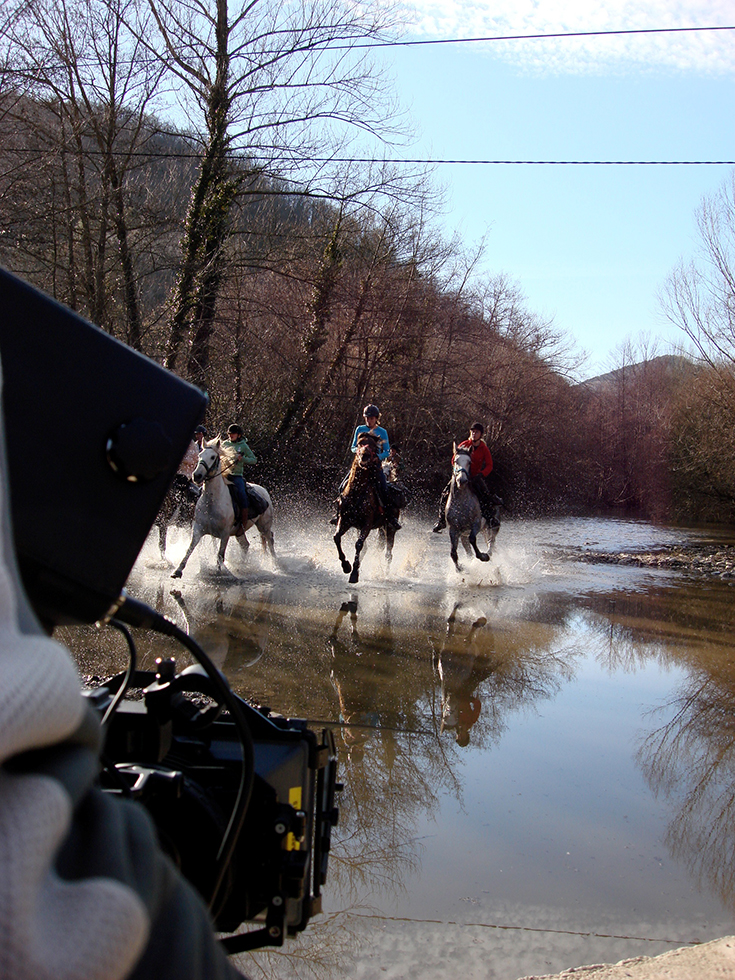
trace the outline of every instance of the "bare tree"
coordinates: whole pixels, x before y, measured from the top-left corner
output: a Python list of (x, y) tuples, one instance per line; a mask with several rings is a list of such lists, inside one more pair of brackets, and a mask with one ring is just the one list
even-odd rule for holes
[(239, 194), (262, 176), (290, 179), (303, 192), (326, 192), (333, 169), (328, 160), (348, 147), (358, 134), (390, 138), (395, 132), (395, 113), (385, 81), (361, 45), (381, 36), (387, 25), (385, 6), (356, 7), (340, 0), (305, 0), (291, 5), (268, 0), (209, 0), (198, 4), (171, 0), (147, 0), (157, 28), (152, 34), (131, 20), (127, 23), (149, 55), (165, 68), (170, 86), (193, 132), (201, 134), (201, 164), (188, 207), (183, 238), (180, 273), (171, 299), (165, 365), (176, 370), (186, 350), (188, 375), (199, 384), (206, 383), (210, 344), (233, 209)]
[[(31, 161), (46, 178), (40, 182), (45, 205), (67, 230), (58, 243), (64, 240), (66, 287), (59, 298), (81, 307), (96, 323), (116, 332), (116, 307), (121, 312), (121, 336), (134, 347), (141, 350), (143, 322), (138, 286), (135, 235), (131, 227), (130, 189), (153, 135), (150, 115), (162, 68), (143, 58), (140, 46), (124, 28), (124, 22), (136, 0), (86, 0), (72, 4), (40, 2), (36, 4), (14, 3), (14, 16), (6, 22), (3, 43), (7, 59), (6, 68), (23, 98), (16, 100), (11, 116), (25, 136), (25, 164)], [(38, 209), (38, 222), (48, 226), (49, 213)], [(55, 277), (61, 261), (60, 250), (53, 251)], [(41, 236), (36, 249), (37, 258), (48, 244)], [(109, 255), (110, 243), (114, 246), (114, 260)]]
[(689, 337), (705, 362), (713, 366), (725, 364), (735, 367), (735, 171), (715, 194), (703, 200), (696, 214), (699, 237), (698, 254), (689, 262), (681, 261), (669, 277), (660, 298), (665, 315)]

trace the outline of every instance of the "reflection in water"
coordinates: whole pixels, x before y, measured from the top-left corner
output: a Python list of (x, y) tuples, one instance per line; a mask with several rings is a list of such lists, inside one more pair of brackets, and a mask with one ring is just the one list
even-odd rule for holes
[[(359, 591), (346, 592), (327, 541), (322, 569), (317, 546), (308, 558), (286, 557), (277, 571), (251, 568), (247, 582), (227, 585), (192, 575), (175, 592), (167, 575), (139, 569), (129, 589), (190, 631), (225, 672), (239, 694), (286, 714), (334, 726), (340, 748), (340, 778), (345, 785), (325, 896), (328, 914), (280, 952), (258, 953), (252, 962), (273, 975), (363, 978), (384, 969), (360, 955), (357, 910), (384, 916), (367, 941), (374, 945), (391, 913), (411, 918), (422, 941), (421, 914), (436, 925), (463, 920), (456, 903), (472, 895), (474, 919), (520, 929), (472, 940), (505, 979), (667, 949), (600, 935), (713, 939), (723, 929), (719, 901), (690, 893), (680, 864), (732, 908), (735, 841), (734, 667), (731, 658), (732, 596), (725, 587), (698, 591), (671, 574), (546, 562), (526, 543), (526, 568), (538, 569), (538, 579), (496, 589), (445, 575), (443, 543), (425, 534), (406, 556), (400, 550), (412, 541), (408, 526), (389, 580), (378, 578), (378, 561), (368, 563)], [(101, 634), (82, 630), (65, 637), (85, 665), (119, 671), (125, 653), (118, 637), (100, 642)], [(630, 757), (627, 718), (641, 741), (638, 762), (655, 791), (677, 810), (666, 837), (674, 862), (660, 846), (652, 802)], [(174, 655), (183, 667), (186, 657), (171, 641), (140, 634), (141, 660)], [(641, 705), (658, 701), (665, 695), (664, 720), (655, 732), (641, 735)], [(410, 570), (433, 547), (444, 562), (432, 576)], [(459, 944), (442, 976), (460, 971), (471, 950)], [(644, 861), (666, 863), (660, 880), (642, 883)], [(434, 980), (420, 944), (408, 951), (426, 979)], [(505, 582), (521, 559), (505, 556), (501, 546), (497, 558)], [(584, 846), (590, 851), (589, 868), (573, 865)], [(684, 670), (689, 679), (672, 699), (669, 692)], [(657, 530), (636, 525), (634, 533), (648, 541)], [(623, 689), (627, 702), (611, 704), (609, 692)], [(639, 697), (635, 685), (644, 677), (649, 687)], [(611, 719), (597, 730), (596, 715)], [(505, 525), (508, 542), (519, 532)], [(524, 933), (519, 924), (547, 932)]]
[(482, 702), (476, 691), (478, 686), (493, 670), (493, 660), (480, 654), (475, 633), (487, 624), (487, 620), (483, 615), (473, 622), (468, 633), (464, 636), (462, 649), (457, 650), (452, 642), (455, 637), (457, 612), (461, 604), (456, 603), (447, 621), (446, 639), (437, 657), (437, 668), (441, 683), (441, 731), (450, 730), (454, 731), (458, 745), (463, 747), (469, 744), (471, 727), (479, 718)]
[[(237, 673), (253, 665), (267, 652), (269, 633), (268, 609), (271, 587), (265, 586), (257, 590), (257, 597), (254, 604), (251, 593), (246, 610), (244, 596), (240, 587), (226, 589), (198, 590), (185, 597), (179, 589), (171, 589), (169, 593), (182, 613), (185, 631), (191, 635), (221, 671)], [(246, 631), (241, 628), (242, 622), (247, 623)]]
[(640, 763), (655, 793), (664, 795), (674, 806), (675, 814), (668, 827), (666, 841), (674, 856), (684, 862), (701, 887), (714, 889), (728, 908), (735, 908), (735, 666), (732, 659), (717, 658), (693, 668), (685, 683), (663, 709), (672, 719), (645, 737), (639, 752)]

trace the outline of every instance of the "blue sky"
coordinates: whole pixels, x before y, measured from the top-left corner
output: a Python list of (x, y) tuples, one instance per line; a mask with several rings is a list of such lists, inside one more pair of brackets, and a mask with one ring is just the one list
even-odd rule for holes
[[(735, 31), (729, 32), (419, 46), (388, 49), (381, 55), (394, 74), (399, 98), (409, 111), (420, 136), (406, 155), (436, 159), (735, 160), (734, 112)], [(591, 355), (581, 375), (590, 376), (612, 367), (611, 353), (628, 339), (660, 338), (662, 351), (685, 338), (662, 317), (656, 296), (677, 259), (693, 257), (696, 247), (695, 211), (703, 196), (714, 193), (732, 169), (728, 166), (669, 167), (496, 166), (442, 165), (436, 176), (446, 187), (448, 206), (442, 223), (449, 233), (457, 229), (469, 246), (486, 234), (485, 270), (504, 273), (519, 283), (531, 310), (553, 321)], [(735, 24), (735, 10), (715, 0), (695, 0), (684, 8), (669, 2), (610, 0), (603, 9), (590, 9), (574, 0), (496, 0), (492, 2), (418, 0), (407, 16), (406, 40), (503, 34), (726, 25)]]

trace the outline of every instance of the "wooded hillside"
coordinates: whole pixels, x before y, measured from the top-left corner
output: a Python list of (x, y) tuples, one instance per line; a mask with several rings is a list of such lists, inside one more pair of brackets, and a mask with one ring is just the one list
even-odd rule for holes
[[(466, 438), (470, 422), (481, 420), (495, 461), (494, 486), (515, 514), (609, 508), (661, 516), (729, 518), (735, 497), (735, 480), (722, 473), (703, 476), (699, 437), (692, 428), (692, 398), (707, 413), (707, 386), (688, 361), (622, 354), (618, 370), (598, 383), (577, 384), (567, 340), (554, 326), (528, 309), (520, 285), (501, 274), (477, 275), (479, 256), (438, 235), (432, 218), (439, 201), (427, 174), (382, 164), (344, 164), (351, 130), (362, 129), (375, 137), (399, 139), (398, 116), (379, 111), (391, 98), (380, 75), (366, 61), (359, 44), (384, 29), (369, 10), (316, 1), (299, 13), (267, 5), (253, 12), (225, 0), (200, 5), (212, 18), (170, 23), (166, 6), (89, 0), (80, 5), (19, 5), (4, 27), (0, 84), (0, 262), (132, 346), (209, 391), (211, 403), (206, 423), (213, 432), (237, 419), (259, 458), (258, 479), (277, 487), (300, 488), (330, 498), (344, 471), (352, 432), (367, 402), (378, 403), (392, 442), (399, 444), (417, 502), (432, 507), (448, 475), (453, 440)], [(173, 91), (188, 111), (188, 126), (172, 125)]]

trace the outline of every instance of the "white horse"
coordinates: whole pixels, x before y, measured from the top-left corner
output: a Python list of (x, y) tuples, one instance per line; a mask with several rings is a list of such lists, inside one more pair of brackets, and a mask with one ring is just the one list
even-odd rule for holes
[[(458, 572), (463, 571), (458, 560), (457, 547), (460, 539), (468, 555), (474, 554), (479, 560), (486, 562), (490, 560), (490, 556), (498, 530), (497, 526), (489, 527), (482, 514), (479, 500), (470, 485), (470, 454), (468, 450), (455, 448), (453, 471), (445, 512), (451, 540), (451, 556)], [(488, 551), (483, 553), (478, 547), (476, 537), (483, 530), (486, 539)]]
[[(236, 530), (234, 509), (229, 489), (223, 476), (219, 440), (207, 444), (199, 454), (199, 461), (192, 475), (193, 481), (204, 488), (195, 506), (193, 530), (191, 542), (179, 565), (171, 576), (175, 578), (181, 577), (189, 558), (202, 537), (207, 534), (220, 539), (216, 568), (221, 572), (225, 569), (224, 562), (225, 553), (229, 539)], [(243, 530), (256, 526), (260, 534), (263, 550), (268, 552), (275, 558), (273, 535), (271, 528), (273, 519), (273, 505), (267, 490), (252, 483), (253, 490), (267, 502), (266, 510), (256, 517), (247, 521)], [(249, 543), (244, 533), (237, 538), (243, 550), (247, 550)]]

